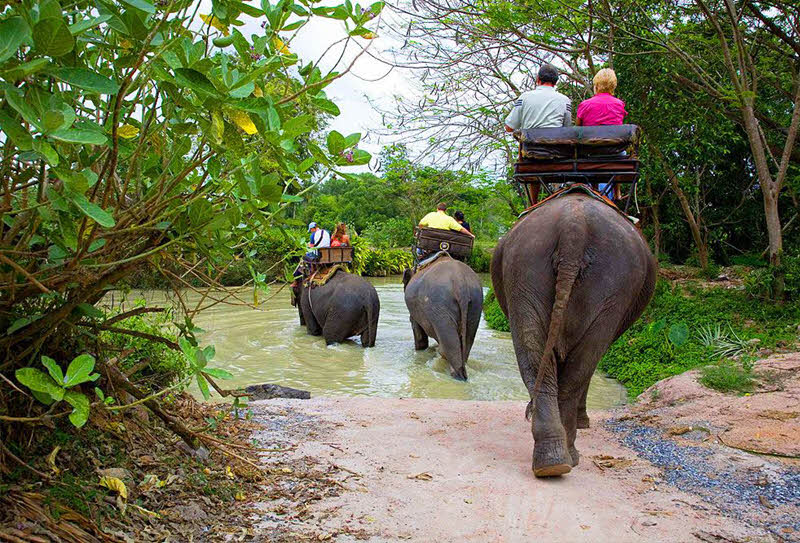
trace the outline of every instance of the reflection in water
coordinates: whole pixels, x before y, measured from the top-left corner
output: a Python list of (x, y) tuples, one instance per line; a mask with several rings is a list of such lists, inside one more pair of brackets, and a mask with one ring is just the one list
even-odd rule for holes
[[(400, 278), (391, 277), (372, 280), (380, 296), (381, 310), (376, 347), (363, 349), (357, 339), (328, 347), (322, 338), (309, 336), (299, 322), (297, 312), (289, 303), (288, 288), (255, 310), (238, 306), (217, 305), (197, 316), (196, 324), (206, 332), (199, 338), (203, 345), (210, 344), (217, 348), (214, 366), (228, 369), (234, 376), (234, 380), (224, 382), (226, 389), (258, 383), (275, 383), (311, 391), (312, 395), (353, 395), (491, 400), (529, 399), (519, 374), (509, 333), (490, 331), (482, 320), (467, 366), (469, 381), (459, 382), (450, 377), (448, 363), (436, 352), (436, 342), (431, 339), (431, 348), (414, 352), (412, 333)], [(591, 383), (588, 402), (590, 409), (602, 409), (625, 402), (625, 391), (617, 382), (596, 374)], [(154, 293), (146, 293), (147, 298), (160, 302), (163, 298)]]

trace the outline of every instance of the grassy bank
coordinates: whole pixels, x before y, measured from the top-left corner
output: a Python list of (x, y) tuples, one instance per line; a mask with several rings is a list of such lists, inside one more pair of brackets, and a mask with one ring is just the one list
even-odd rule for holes
[[(641, 318), (614, 343), (598, 365), (599, 369), (622, 383), (627, 389), (630, 396), (634, 397), (659, 380), (699, 367), (710, 365), (720, 374), (728, 375), (732, 372), (747, 371), (748, 361), (761, 349), (773, 350), (790, 346), (797, 340), (797, 327), (800, 322), (800, 304), (776, 304), (754, 299), (743, 290), (712, 287), (695, 281), (679, 282), (659, 279), (653, 299)], [(494, 297), (491, 293), (486, 299), (484, 310), (488, 326), (498, 330), (508, 330), (508, 323)]]

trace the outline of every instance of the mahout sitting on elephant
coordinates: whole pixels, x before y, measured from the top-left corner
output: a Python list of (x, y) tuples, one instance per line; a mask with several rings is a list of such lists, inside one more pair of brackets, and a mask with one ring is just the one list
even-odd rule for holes
[(642, 313), (654, 293), (657, 266), (644, 237), (626, 217), (612, 206), (588, 194), (577, 191), (545, 201), (517, 223), (500, 241), (494, 253), (491, 268), (494, 291), (501, 308), (508, 318), (520, 372), (532, 398), (526, 414), (531, 417), (534, 441), (533, 470), (536, 476), (556, 476), (569, 472), (579, 461), (575, 440), (577, 427), (587, 427), (586, 398), (591, 377), (600, 359), (610, 346)]
[(292, 284), (291, 304), (297, 307), (301, 325), (305, 325), (309, 334), (316, 336), (322, 335), (328, 344), (342, 342), (351, 337), (360, 335), (362, 347), (371, 347), (375, 345), (380, 308), (380, 304), (377, 292), (373, 285), (361, 277), (348, 273), (342, 269), (332, 270), (333, 275), (326, 279), (324, 284), (314, 284), (314, 278), (299, 279)]
[(449, 362), (453, 378), (467, 380), (466, 363), (473, 344), (481, 316), (483, 297), (481, 282), (476, 273), (467, 265), (441, 252), (420, 269), (405, 269), (403, 276), (405, 301), (409, 310), (416, 350), (422, 350), (428, 348), (428, 338), (432, 337), (438, 342), (442, 356)]

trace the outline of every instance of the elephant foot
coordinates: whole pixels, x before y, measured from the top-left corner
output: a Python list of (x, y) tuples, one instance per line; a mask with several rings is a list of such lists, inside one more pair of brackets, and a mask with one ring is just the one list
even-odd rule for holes
[(575, 447), (574, 445), (569, 448), (569, 450), (570, 456), (572, 460), (571, 466), (574, 467), (578, 466), (580, 458), (580, 455), (578, 451)]
[(536, 477), (549, 477), (560, 476), (570, 472), (573, 464), (573, 460), (568, 451), (563, 440), (550, 440), (543, 442), (535, 442), (533, 454), (533, 472)]
[(466, 369), (467, 368), (463, 367), (456, 370), (455, 370), (451, 368), (450, 372), (452, 377), (458, 380), (465, 381), (467, 381), (467, 376)]
[(577, 419), (577, 429), (586, 429), (590, 428), (590, 420), (587, 414), (585, 413), (579, 413)]

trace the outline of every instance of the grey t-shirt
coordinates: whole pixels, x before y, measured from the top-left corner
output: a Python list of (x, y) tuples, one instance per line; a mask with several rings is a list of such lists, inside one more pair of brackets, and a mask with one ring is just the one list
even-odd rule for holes
[(572, 126), (571, 109), (571, 102), (569, 98), (556, 91), (554, 87), (541, 85), (534, 90), (522, 93), (506, 119), (505, 124), (514, 130), (553, 127)]

